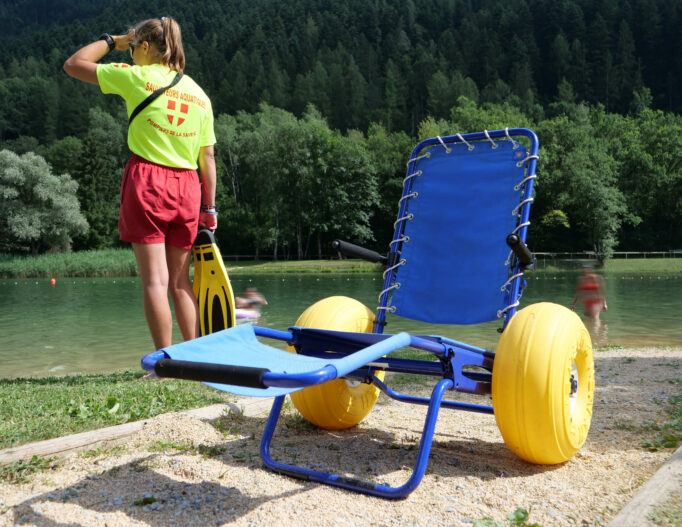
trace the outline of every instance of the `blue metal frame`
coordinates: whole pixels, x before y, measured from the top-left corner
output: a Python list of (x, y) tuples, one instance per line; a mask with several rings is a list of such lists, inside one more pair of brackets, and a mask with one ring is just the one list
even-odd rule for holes
[[(489, 414), (494, 414), (491, 406), (443, 400), (446, 389), (475, 394), (485, 394), (490, 392), (491, 373), (465, 372), (465, 366), (475, 366), (491, 371), (494, 353), (442, 337), (432, 336), (410, 336), (410, 347), (432, 352), (440, 361), (424, 361), (383, 357), (345, 376), (372, 383), (388, 396), (398, 401), (429, 406), (412, 475), (404, 485), (393, 487), (368, 481), (326, 473), (280, 462), (273, 459), (270, 450), (271, 444), (281, 412), (284, 396), (276, 397), (267, 422), (260, 445), (261, 458), (267, 467), (279, 473), (302, 479), (326, 484), (384, 498), (403, 499), (418, 486), (426, 470), (438, 413), (440, 407)], [(298, 352), (309, 356), (322, 357), (351, 354), (367, 346), (391, 337), (386, 334), (363, 334), (295, 327), (289, 328), (289, 332), (273, 332), (267, 328), (254, 327), (257, 335), (277, 338), (295, 346)], [(375, 376), (377, 371), (398, 372), (427, 375), (441, 378), (434, 388), (430, 398), (417, 397), (395, 392)], [(319, 351), (334, 348), (333, 352)]]
[(436, 384), (428, 403), (428, 408), (414, 469), (408, 481), (399, 487), (392, 487), (364, 480), (326, 473), (275, 461), (270, 454), (271, 441), (276, 427), (284, 400), (284, 396), (277, 397), (271, 410), (260, 446), (260, 454), (263, 461), (268, 468), (282, 474), (309, 481), (313, 481), (384, 498), (398, 499), (407, 497), (419, 484), (425, 473), (427, 467), (436, 421), (445, 391), (453, 388), (453, 382), (449, 379), (443, 379)]

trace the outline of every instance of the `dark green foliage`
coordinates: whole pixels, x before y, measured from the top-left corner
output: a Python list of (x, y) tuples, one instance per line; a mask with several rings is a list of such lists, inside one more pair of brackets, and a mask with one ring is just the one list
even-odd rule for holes
[[(594, 250), (606, 258), (614, 249), (659, 250), (682, 248), (682, 172), (680, 141), (682, 94), (678, 88), (682, 55), (662, 52), (682, 45), (682, 3), (647, 0), (633, 3), (538, 0), (472, 2), (463, 0), (346, 1), (292, 0), (208, 1), (193, 5), (167, 0), (160, 10), (177, 18), (182, 28), (188, 72), (210, 95), (216, 117), (218, 174), (219, 240), (226, 254), (298, 258), (329, 254), (329, 241), (339, 235), (385, 252), (392, 229), (405, 163), (417, 136), (528, 126), (538, 129), (542, 147), (530, 242), (535, 251)], [(47, 159), (55, 174), (67, 173), (79, 183), (78, 198), (91, 229), (73, 241), (76, 249), (117, 246), (118, 189), (126, 158), (124, 105), (118, 97), (102, 95), (97, 87), (69, 79), (60, 68), (67, 56), (105, 31), (119, 34), (146, 17), (159, 16), (159, 8), (121, 0), (113, 3), (23, 0), (0, 6), (4, 53), (0, 57), (0, 130), (2, 147), (20, 154), (34, 151)], [(114, 51), (103, 60), (130, 62), (128, 55)]]
[[(333, 128), (342, 129), (367, 126), (367, 118), (384, 123), (388, 130), (401, 129), (414, 135), (419, 122), (430, 112), (436, 117), (446, 117), (457, 96), (464, 95), (474, 101), (472, 89), (490, 103), (512, 94), (523, 99), (530, 90), (533, 99), (544, 106), (556, 99), (558, 84), (564, 79), (575, 89), (577, 98), (590, 104), (603, 103), (608, 111), (627, 112), (633, 101), (633, 92), (649, 87), (655, 108), (680, 112), (682, 99), (678, 89), (681, 57), (660, 52), (681, 43), (682, 10), (678, 2), (637, 2), (633, 6), (583, 1), (525, 0), (513, 3), (492, 0), (483, 2), (417, 0), (369, 3), (360, 0), (326, 3), (310, 0), (265, 0), (224, 2), (209, 0), (191, 9), (178, 0), (167, 0), (162, 10), (175, 16), (183, 28), (189, 73), (201, 83), (215, 102), (216, 113), (255, 112), (262, 101), (300, 114), (309, 102), (317, 106)], [(0, 116), (3, 136), (31, 135), (43, 141), (76, 133), (77, 124), (99, 96), (96, 90), (65, 79), (59, 66), (77, 47), (94, 39), (103, 31), (121, 32), (150, 14), (129, 0), (98, 6), (84, 1), (47, 3), (27, 0), (2, 8), (5, 31), (0, 67), (4, 74), (0, 87), (5, 103)], [(105, 60), (129, 60), (118, 52)], [(64, 4), (52, 18), (45, 14)], [(461, 86), (464, 79), (471, 79), (470, 87)]]

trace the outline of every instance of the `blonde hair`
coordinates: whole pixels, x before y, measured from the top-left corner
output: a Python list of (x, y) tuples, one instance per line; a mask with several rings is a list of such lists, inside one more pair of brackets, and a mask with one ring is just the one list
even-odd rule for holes
[(185, 65), (185, 59), (180, 28), (177, 22), (172, 17), (163, 17), (160, 19), (150, 19), (139, 23), (135, 28), (135, 40), (138, 44), (144, 41), (154, 45), (156, 51), (162, 64), (180, 73), (183, 72)]

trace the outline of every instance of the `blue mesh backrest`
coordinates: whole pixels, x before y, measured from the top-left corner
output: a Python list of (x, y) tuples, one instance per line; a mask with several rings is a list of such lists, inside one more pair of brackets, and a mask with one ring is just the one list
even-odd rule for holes
[(450, 324), (470, 324), (498, 320), (498, 312), (510, 304), (508, 289), (500, 290), (509, 278), (509, 248), (505, 238), (516, 229), (517, 217), (513, 212), (520, 202), (522, 190), (513, 188), (524, 179), (525, 165), (517, 166), (528, 155), (523, 145), (513, 141), (475, 142), (473, 151), (461, 143), (449, 144), (450, 154), (442, 144), (429, 148), (430, 157), (417, 160), (414, 171), (422, 174), (413, 178), (412, 191), (419, 195), (409, 199), (407, 212), (414, 217), (405, 222), (404, 236), (409, 237), (409, 241), (403, 242), (400, 257), (407, 262), (397, 270), (396, 281), (401, 287), (394, 290), (391, 302), (397, 315), (426, 322)]

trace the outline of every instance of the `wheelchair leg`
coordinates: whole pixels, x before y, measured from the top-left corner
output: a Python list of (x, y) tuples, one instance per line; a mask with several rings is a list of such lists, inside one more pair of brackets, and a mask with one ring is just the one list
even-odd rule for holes
[(400, 499), (406, 497), (417, 487), (424, 475), (428, 462), (437, 417), (445, 391), (453, 387), (453, 381), (449, 379), (441, 379), (434, 388), (428, 407), (422, 435), (413, 472), (406, 483), (398, 487), (392, 487), (364, 480), (315, 471), (302, 467), (277, 462), (270, 456), (270, 445), (282, 408), (284, 396), (280, 396), (276, 398), (266, 425), (260, 448), (261, 457), (265, 465), (273, 471), (301, 479), (322, 483), (384, 498)]

